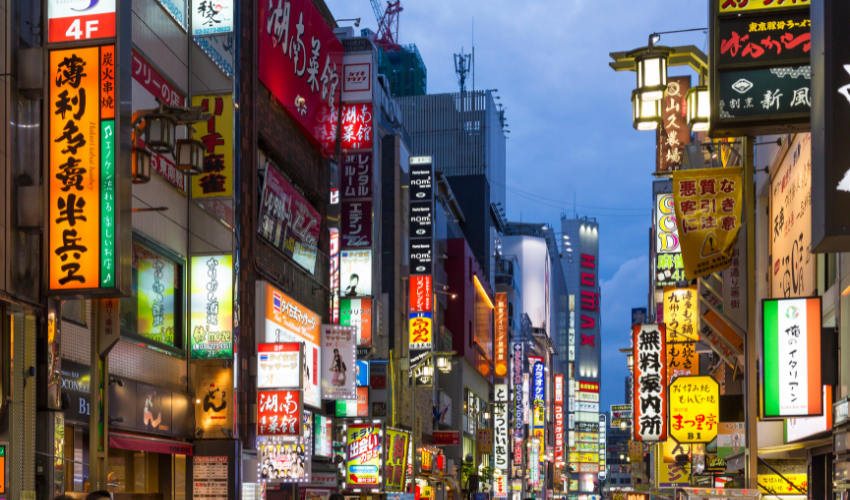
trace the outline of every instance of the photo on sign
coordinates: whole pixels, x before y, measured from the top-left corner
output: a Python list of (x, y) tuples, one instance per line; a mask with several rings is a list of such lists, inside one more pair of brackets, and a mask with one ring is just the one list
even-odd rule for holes
[(259, 444), (258, 448), (260, 482), (276, 483), (303, 482), (309, 479), (312, 453), (306, 451), (307, 444), (301, 439), (295, 443), (273, 443), (267, 442)]
[(321, 376), (323, 400), (356, 399), (355, 378), (357, 360), (356, 351), (356, 332), (354, 328), (338, 325), (322, 325), (322, 365), (325, 371)]
[(372, 250), (342, 250), (340, 253), (340, 259), (341, 279), (340, 283), (341, 291), (341, 297), (350, 298), (355, 297), (370, 296), (372, 293)]

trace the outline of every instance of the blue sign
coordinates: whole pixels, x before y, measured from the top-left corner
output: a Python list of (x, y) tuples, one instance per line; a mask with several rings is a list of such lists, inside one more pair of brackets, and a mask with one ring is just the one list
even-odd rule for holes
[(648, 308), (643, 307), (639, 308), (631, 308), (631, 317), (632, 315), (631, 323), (633, 326), (647, 323), (647, 318), (648, 314), (647, 309)]
[(533, 400), (545, 402), (545, 364), (541, 361), (537, 361), (533, 367)]
[(356, 385), (359, 387), (365, 387), (369, 386), (369, 367), (370, 369), (369, 361), (363, 360), (357, 360), (356, 367)]

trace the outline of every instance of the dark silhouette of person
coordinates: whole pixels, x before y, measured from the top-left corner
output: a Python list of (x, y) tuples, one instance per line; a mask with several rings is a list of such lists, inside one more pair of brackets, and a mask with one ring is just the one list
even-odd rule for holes
[(348, 297), (353, 297), (358, 295), (356, 290), (359, 283), (359, 276), (353, 273), (350, 277), (350, 282), (348, 287), (344, 290), (343, 296)]

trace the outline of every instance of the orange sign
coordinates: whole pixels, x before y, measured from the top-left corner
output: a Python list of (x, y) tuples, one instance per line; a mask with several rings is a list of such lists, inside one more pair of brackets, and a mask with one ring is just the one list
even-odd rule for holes
[(432, 275), (415, 275), (410, 277), (410, 312), (431, 312), (432, 308)]
[(495, 323), (495, 373), (497, 377), (506, 377), (508, 370), (508, 326), (507, 303), (507, 293), (500, 292), (496, 294)]
[(116, 287), (115, 188), (116, 181), (114, 112), (115, 92), (115, 61), (114, 45), (50, 51), (49, 98), (49, 200), (47, 232), (49, 286), (50, 292), (95, 290)]
[(698, 355), (696, 351), (696, 343), (699, 339), (698, 333), (699, 323), (698, 298), (696, 286), (692, 285), (686, 288), (664, 287), (664, 318), (667, 334), (667, 371), (668, 385), (675, 377), (693, 375), (698, 373)]

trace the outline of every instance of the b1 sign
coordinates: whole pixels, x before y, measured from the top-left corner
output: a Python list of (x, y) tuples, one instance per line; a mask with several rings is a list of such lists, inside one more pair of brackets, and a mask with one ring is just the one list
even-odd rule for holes
[(116, 33), (115, 24), (116, 0), (48, 0), (47, 4), (48, 12), (48, 43), (54, 43), (84, 40), (91, 40), (115, 37)]

